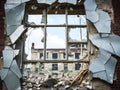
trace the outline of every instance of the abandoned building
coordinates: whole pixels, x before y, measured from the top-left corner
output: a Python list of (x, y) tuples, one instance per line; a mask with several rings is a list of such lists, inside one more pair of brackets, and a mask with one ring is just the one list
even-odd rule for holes
[(0, 90), (120, 90), (120, 28), (120, 0), (1, 0), (0, 3)]
[[(51, 73), (48, 74), (52, 75), (52, 73), (55, 74), (55, 73), (61, 75), (59, 74), (63, 75), (65, 73), (63, 71), (66, 71), (66, 74), (68, 74), (72, 76), (74, 74), (79, 72), (81, 68), (82, 69), (83, 69), (88, 65), (86, 64), (82, 64), (79, 62), (83, 60), (85, 61), (86, 59), (86, 62), (88, 58), (87, 57), (87, 49), (86, 49), (83, 47), (84, 48), (82, 52), (79, 51), (81, 51), (80, 48), (72, 48), (70, 54), (69, 52), (68, 58), (69, 64), (68, 62), (64, 62), (66, 61), (65, 57), (66, 57), (65, 53), (65, 49), (63, 48), (51, 49), (47, 49), (46, 60), (51, 60), (51, 63), (50, 61), (43, 64), (42, 65), (42, 70), (44, 71), (46, 70)], [(38, 61), (39, 59), (41, 62), (44, 61), (43, 52), (45, 51), (42, 49), (35, 49), (34, 47), (34, 43), (31, 49), (31, 59), (33, 63), (34, 61), (34, 63)], [(31, 70), (31, 71), (35, 72), (36, 69), (35, 68), (36, 65), (33, 64), (33, 67), (31, 64), (31, 68), (29, 67)], [(30, 65), (27, 62), (26, 67)], [(37, 65), (39, 65), (40, 66), (38, 62)], [(63, 73), (61, 73), (59, 72), (63, 72)]]

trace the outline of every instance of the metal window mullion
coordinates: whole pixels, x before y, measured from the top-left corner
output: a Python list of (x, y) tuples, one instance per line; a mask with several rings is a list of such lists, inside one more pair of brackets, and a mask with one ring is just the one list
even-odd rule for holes
[(66, 60), (68, 60), (68, 14), (67, 7), (65, 11), (66, 19)]
[(88, 21), (86, 19), (87, 23), (87, 28), (86, 26), (87, 34), (87, 46), (88, 56), (88, 60), (90, 64), (90, 57), (91, 45), (90, 46), (91, 43), (89, 39), (89, 33), (88, 29), (89, 31)]
[(47, 36), (46, 25), (47, 27), (47, 10), (44, 10), (43, 13), (45, 15), (44, 19), (45, 17), (44, 21), (45, 19), (44, 31), (44, 60), (46, 60), (46, 48)]
[[(82, 45), (84, 44), (80, 44), (81, 49), (80, 50), (81, 56), (83, 56), (83, 50)], [(82, 41), (82, 30), (80, 26), (80, 40)], [(81, 26), (81, 16), (79, 19), (80, 20), (80, 24)]]

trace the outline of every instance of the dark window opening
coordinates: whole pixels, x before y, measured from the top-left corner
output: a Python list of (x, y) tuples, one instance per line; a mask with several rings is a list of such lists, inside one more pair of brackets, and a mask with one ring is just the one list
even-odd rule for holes
[(43, 57), (43, 53), (40, 53), (40, 59), (44, 58)]
[(52, 70), (58, 70), (58, 64), (52, 64)]
[(68, 71), (68, 64), (64, 64), (64, 70), (67, 71)]
[(63, 58), (65, 59), (66, 54), (67, 53), (63, 52)]
[(80, 59), (80, 53), (75, 53), (75, 59)]
[(58, 54), (57, 53), (53, 53), (52, 55), (52, 59), (57, 59), (58, 58)]
[[(35, 35), (36, 35), (36, 32), (29, 37), (35, 36), (35, 40), (32, 41), (36, 44), (36, 47), (43, 49), (43, 57), (42, 55), (38, 57), (41, 59), (41, 58), (45, 60), (58, 59), (59, 57), (59, 60), (70, 60), (73, 56), (74, 58), (75, 59), (80, 59), (80, 57), (79, 55), (75, 55), (75, 58), (73, 54), (69, 54), (69, 51), (74, 44), (74, 46), (75, 50), (79, 48), (78, 47), (83, 49), (87, 46), (80, 46), (81, 43), (87, 43), (87, 24), (85, 14), (84, 5), (82, 4), (70, 5), (72, 4), (64, 4), (55, 2), (55, 4), (51, 5), (47, 5), (43, 4), (27, 3), (26, 8), (25, 20), (24, 21), (25, 26), (30, 27), (34, 30), (32, 33), (36, 30), (33, 29), (38, 29), (39, 33), (38, 33), (37, 31), (37, 35), (39, 34), (39, 38), (40, 42), (36, 42), (37, 40)], [(63, 54), (56, 54), (60, 52), (52, 52), (55, 53), (55, 54), (49, 55), (53, 57), (49, 57), (48, 53), (46, 52), (49, 52), (49, 49), (63, 49), (65, 50)], [(34, 5), (33, 4), (38, 8), (34, 10), (30, 8)], [(75, 51), (73, 51), (73, 53), (77, 52)], [(80, 52), (80, 49), (79, 50), (78, 52)], [(28, 41), (29, 43), (29, 38)], [(31, 33), (30, 31), (29, 33)], [(82, 53), (81, 54), (82, 56)]]
[(80, 70), (81, 64), (75, 64), (75, 70)]

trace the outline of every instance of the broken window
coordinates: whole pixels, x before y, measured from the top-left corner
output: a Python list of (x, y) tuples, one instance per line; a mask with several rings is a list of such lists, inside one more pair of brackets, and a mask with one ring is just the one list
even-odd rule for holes
[(47, 17), (47, 24), (50, 25), (62, 25), (66, 23), (65, 20), (65, 14), (48, 14)]
[[(47, 27), (47, 34), (46, 47), (47, 49), (63, 49), (64, 48), (65, 50), (65, 28), (63, 27)], [(50, 50), (46, 50), (48, 51)], [(57, 23), (57, 22), (56, 21), (56, 23)]]
[(80, 41), (78, 42), (83, 41), (87, 41), (87, 32), (85, 28), (69, 28), (69, 41), (73, 42), (77, 42)]
[[(31, 11), (29, 10), (33, 5), (31, 6), (31, 4), (29, 5), (28, 3), (28, 6), (26, 10), (25, 22), (26, 26), (27, 26), (33, 29), (33, 27), (36, 31), (37, 28), (38, 32), (37, 31), (34, 35), (36, 38), (39, 34), (39, 37), (37, 38), (39, 39), (37, 43), (35, 42), (37, 39), (33, 40), (33, 42), (35, 43), (35, 47), (37, 47), (41, 49), (43, 49), (43, 60), (48, 60), (53, 59), (49, 56), (51, 56), (52, 51), (49, 51), (53, 49), (59, 50), (56, 52), (58, 53), (60, 57), (57, 59), (62, 60), (67, 60), (71, 59), (74, 60), (76, 59), (74, 56), (75, 51), (77, 50), (78, 53), (81, 53), (83, 48), (82, 46), (87, 44), (87, 29), (85, 16), (84, 12), (80, 12), (80, 8), (83, 8), (83, 6), (71, 5), (68, 4), (68, 6), (60, 4), (50, 5), (51, 6), (39, 5), (35, 5), (39, 10), (36, 9), (36, 11), (32, 9), (31, 10)], [(66, 53), (61, 53), (60, 50), (61, 49), (63, 49), (64, 50), (62, 51)], [(34, 31), (35, 30), (32, 31), (32, 35)], [(49, 52), (49, 55), (46, 53)], [(32, 41), (30, 39), (29, 42)], [(30, 32), (29, 30), (28, 32)]]
[[(83, 63), (82, 57), (85, 57), (87, 49), (87, 28), (84, 9), (83, 5), (78, 4), (78, 5), (65, 4), (55, 3), (51, 5), (41, 4), (34, 4), (38, 9), (35, 10), (31, 9), (32, 5), (28, 3), (26, 6), (25, 20), (25, 24), (28, 28), (26, 44), (26, 52), (29, 53), (28, 55), (31, 60), (27, 60), (27, 62), (40, 62), (44, 64), (44, 69), (49, 71), (52, 70), (54, 71), (55, 70), (59, 71), (58, 66), (63, 68), (59, 69), (62, 70), (66, 70), (67, 72), (75, 68), (77, 70), (79, 70), (82, 64), (73, 66), (75, 63), (79, 61), (80, 62), (82, 61)], [(34, 46), (31, 46), (32, 43), (35, 43)], [(33, 54), (34, 52), (39, 54)], [(29, 51), (31, 47), (31, 51), (29, 52)], [(71, 66), (69, 69), (68, 66)], [(82, 11), (81, 9), (82, 7)]]
[[(34, 28), (33, 27), (29, 27), (27, 33), (26, 32), (27, 38), (25, 44), (25, 53), (28, 54), (27, 60), (32, 60), (30, 59), (34, 60), (33, 56), (34, 57), (35, 56), (31, 54), (31, 52), (34, 53), (34, 52), (38, 53), (37, 59), (40, 59), (40, 58), (39, 53), (43, 53), (44, 49), (43, 51), (44, 47), (44, 42), (43, 44), (44, 40), (44, 35), (43, 28), (42, 27), (38, 27)], [(35, 48), (39, 48), (39, 52), (37, 49)], [(42, 60), (44, 56), (41, 58)]]
[(31, 14), (29, 15), (28, 16), (28, 22), (27, 23), (31, 25), (41, 25), (42, 21), (41, 22), (42, 18), (42, 15), (39, 15)]
[[(81, 25), (79, 24), (83, 25), (86, 25), (86, 22), (85, 15), (70, 15), (69, 13), (68, 18), (68, 24), (71, 25)], [(72, 22), (71, 23), (71, 21), (72, 21)]]

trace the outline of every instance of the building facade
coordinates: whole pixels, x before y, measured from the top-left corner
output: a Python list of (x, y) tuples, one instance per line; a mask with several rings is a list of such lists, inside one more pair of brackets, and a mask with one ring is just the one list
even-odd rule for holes
[[(30, 64), (31, 68), (31, 71), (34, 72), (35, 72), (36, 68), (36, 66), (40, 68), (37, 68), (43, 71), (43, 72), (47, 71), (49, 74), (53, 74), (56, 73), (60, 75), (61, 74), (62, 76), (65, 72), (68, 76), (69, 75), (73, 76), (72, 75), (77, 73), (81, 71), (80, 70), (87, 68), (87, 65), (89, 65), (85, 63), (81, 63), (81, 61), (85, 61), (86, 60), (87, 62), (88, 58), (88, 53), (86, 48), (85, 47), (81, 48), (83, 49), (81, 53), (81, 51), (80, 47), (76, 49), (77, 48), (74, 48), (70, 49), (70, 52), (68, 56), (69, 56), (67, 61), (66, 58), (65, 49), (63, 48), (51, 49), (47, 49), (46, 60), (44, 60), (44, 55), (43, 57), (44, 53), (43, 55), (44, 52), (43, 49), (36, 49), (34, 48), (34, 44), (32, 44), (31, 53), (31, 59), (34, 63), (36, 60), (36, 63), (28, 64), (28, 68)], [(27, 68), (27, 65), (26, 66)]]

